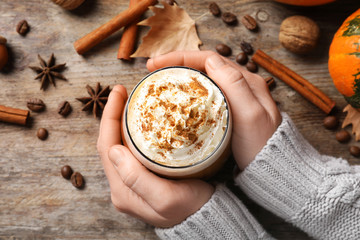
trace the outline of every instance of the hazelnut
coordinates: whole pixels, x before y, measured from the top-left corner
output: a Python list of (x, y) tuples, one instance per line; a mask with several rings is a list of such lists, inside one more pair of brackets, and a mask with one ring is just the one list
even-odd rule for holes
[(68, 10), (72, 10), (80, 6), (85, 0), (52, 0), (53, 2), (62, 7)]
[(314, 21), (307, 17), (303, 16), (292, 16), (285, 19), (282, 23), (280, 28), (279, 39), (281, 44), (288, 50), (294, 53), (299, 54), (305, 54), (309, 52), (314, 49), (317, 43), (319, 36), (320, 31), (318, 25)]
[(6, 38), (5, 38), (0, 35), (0, 70), (5, 66), (8, 60), (8, 52), (6, 46), (6, 42), (7, 42)]

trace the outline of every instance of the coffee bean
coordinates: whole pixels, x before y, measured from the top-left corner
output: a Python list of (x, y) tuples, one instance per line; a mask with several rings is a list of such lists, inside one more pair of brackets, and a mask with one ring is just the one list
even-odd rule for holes
[(78, 172), (74, 172), (71, 176), (71, 181), (74, 187), (78, 188), (82, 188), (84, 184), (84, 180), (82, 174)]
[(227, 56), (231, 55), (232, 51), (230, 47), (224, 44), (219, 44), (217, 45), (216, 46), (216, 51), (223, 56)]
[(276, 84), (274, 78), (272, 77), (268, 77), (263, 80), (265, 80), (268, 87), (270, 89), (274, 88)]
[(248, 61), (248, 57), (246, 53), (242, 52), (240, 53), (236, 56), (236, 62), (242, 65), (245, 65), (247, 62)]
[(328, 116), (324, 118), (323, 123), (323, 124), (326, 129), (335, 129), (337, 127), (338, 123), (338, 119), (334, 116)]
[(350, 154), (356, 157), (359, 157), (360, 155), (360, 148), (356, 146), (351, 146), (349, 149)]
[(66, 165), (62, 167), (61, 170), (61, 175), (66, 179), (70, 179), (72, 175), (73, 171), (71, 167), (68, 165)]
[(60, 103), (58, 109), (58, 113), (63, 116), (65, 117), (70, 114), (71, 110), (72, 110), (71, 107), (70, 103), (68, 101), (64, 101)]
[(249, 15), (246, 15), (242, 17), (241, 21), (244, 26), (249, 30), (253, 31), (257, 29), (257, 23), (255, 19)]
[(45, 140), (48, 136), (48, 131), (44, 128), (39, 128), (37, 132), (37, 137), (41, 140)]
[(221, 11), (218, 5), (216, 4), (218, 3), (212, 2), (209, 4), (209, 9), (211, 13), (215, 16), (219, 16), (221, 12)]
[(31, 110), (35, 112), (40, 112), (44, 110), (45, 109), (45, 105), (43, 101), (40, 99), (36, 98), (32, 98), (27, 101), (27, 107)]
[(258, 67), (257, 67), (256, 63), (255, 63), (251, 60), (250, 59), (246, 65), (247, 70), (251, 72), (256, 73), (258, 71)]
[(344, 143), (349, 141), (351, 137), (349, 133), (345, 130), (340, 130), (340, 131), (336, 133), (336, 138), (339, 142)]
[(19, 22), (16, 27), (16, 30), (20, 35), (25, 36), (26, 34), (29, 30), (29, 26), (27, 21), (25, 20), (23, 20)]
[(253, 53), (253, 48), (251, 44), (245, 41), (242, 41), (240, 44), (241, 49), (247, 54), (250, 55)]
[(234, 14), (229, 12), (226, 12), (222, 14), (222, 18), (223, 22), (224, 22), (229, 25), (235, 25), (237, 22), (237, 18)]

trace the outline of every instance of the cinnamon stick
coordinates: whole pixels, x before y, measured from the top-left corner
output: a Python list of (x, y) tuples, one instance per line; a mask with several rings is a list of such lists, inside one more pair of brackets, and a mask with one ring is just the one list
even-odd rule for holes
[(135, 5), (122, 12), (103, 25), (79, 39), (74, 43), (74, 47), (78, 54), (83, 54), (98, 44), (103, 40), (108, 37), (115, 32), (123, 27), (128, 25), (135, 21), (138, 18), (147, 10), (149, 6), (157, 4), (157, 0), (141, 0)]
[(253, 61), (259, 65), (264, 68), (270, 73), (286, 83), (308, 100), (325, 112), (327, 115), (334, 108), (335, 102), (328, 97), (328, 96), (305, 79), (279, 62), (272, 58), (262, 51), (258, 49), (252, 58)]
[(26, 125), (29, 117), (29, 111), (27, 110), (18, 109), (4, 106), (2, 105), (0, 105), (0, 121), (17, 124), (22, 125)]
[[(133, 52), (135, 44), (135, 39), (136, 41), (138, 27), (137, 24), (140, 19), (141, 18), (137, 18), (130, 26), (125, 27), (120, 43), (117, 57), (118, 59), (127, 60), (131, 60), (130, 56)], [(140, 0), (130, 0), (129, 7), (132, 7), (137, 4)]]

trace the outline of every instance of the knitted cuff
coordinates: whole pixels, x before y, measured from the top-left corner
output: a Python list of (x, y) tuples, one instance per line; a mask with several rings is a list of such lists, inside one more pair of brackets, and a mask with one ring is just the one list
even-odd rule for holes
[(288, 116), (283, 113), (283, 122), (253, 162), (241, 173), (236, 177), (235, 181), (249, 197), (265, 208), (301, 229), (316, 239), (360, 239), (360, 217), (359, 213), (360, 207), (360, 173), (358, 167), (350, 166), (345, 160), (319, 154), (300, 134)]
[(156, 228), (155, 230), (157, 235), (162, 239), (230, 239), (272, 239), (252, 216), (241, 202), (232, 192), (222, 185), (218, 185), (215, 192), (207, 203), (198, 211), (179, 224), (171, 228)]
[(323, 178), (326, 173), (325, 163), (319, 160), (323, 158), (303, 137), (298, 131), (293, 123), (287, 114), (282, 113), (283, 121), (271, 138), (268, 140), (267, 144), (243, 172), (236, 177), (235, 181), (248, 196), (258, 203), (287, 221), (299, 211), (304, 205), (307, 200), (316, 194), (318, 185), (323, 181)]

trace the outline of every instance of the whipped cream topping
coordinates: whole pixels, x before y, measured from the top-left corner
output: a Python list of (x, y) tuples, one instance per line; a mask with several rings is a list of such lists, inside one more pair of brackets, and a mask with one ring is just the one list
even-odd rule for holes
[(146, 78), (136, 89), (131, 98), (128, 108), (127, 122), (130, 134), (133, 141), (140, 151), (150, 159), (166, 166), (185, 166), (192, 165), (204, 159), (212, 153), (222, 141), (226, 128), (228, 117), (228, 113), (224, 97), (220, 90), (208, 79), (199, 72), (190, 69), (176, 68), (168, 68), (154, 73)]

